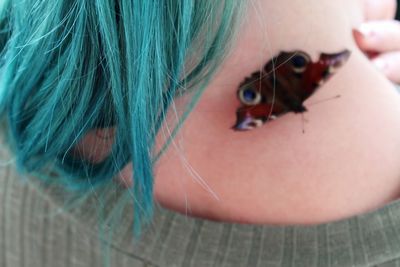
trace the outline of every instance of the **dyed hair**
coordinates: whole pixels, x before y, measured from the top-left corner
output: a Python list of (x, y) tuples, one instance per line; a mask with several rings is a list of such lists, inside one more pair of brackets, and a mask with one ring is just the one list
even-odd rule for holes
[[(153, 166), (182, 124), (227, 53), (227, 44), (231, 43), (245, 1), (185, 0), (95, 0), (91, 1), (73, 0), (46, 1), (30, 0), (2, 0), (0, 4), (0, 45), (1, 53), (0, 86), (0, 114), (3, 121), (8, 143), (16, 157), (17, 169), (22, 172), (36, 174), (37, 178), (83, 195), (99, 187), (107, 188), (121, 169), (131, 162), (134, 172), (131, 199), (134, 204), (134, 222), (136, 232), (140, 232), (140, 224), (151, 217), (153, 212)], [(106, 157), (99, 162), (94, 162), (73, 153), (75, 147), (91, 130), (111, 127), (115, 130), (112, 147)], [(156, 136), (165, 120), (167, 112), (174, 104), (174, 98), (193, 93), (172, 133), (161, 151), (154, 150)]]

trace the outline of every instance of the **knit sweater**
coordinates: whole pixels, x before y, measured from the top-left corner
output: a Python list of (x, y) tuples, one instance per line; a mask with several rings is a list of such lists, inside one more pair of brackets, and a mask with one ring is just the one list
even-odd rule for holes
[[(145, 230), (140, 241), (132, 242), (131, 213), (125, 212), (111, 247), (111, 267), (187, 266), (266, 266), (319, 267), (400, 266), (400, 200), (396, 200), (376, 210), (329, 223), (306, 226), (297, 225), (285, 226), (263, 225), (250, 225), (231, 223), (224, 223), (189, 217), (157, 206), (152, 225)], [(61, 211), (64, 193), (51, 189), (41, 190), (32, 182), (24, 181), (16, 172), (12, 164), (1, 164), (0, 172), (0, 267), (101, 267), (102, 252), (97, 230), (97, 214), (91, 205), (82, 206), (79, 211)], [(1, 163), (8, 158), (3, 155)]]

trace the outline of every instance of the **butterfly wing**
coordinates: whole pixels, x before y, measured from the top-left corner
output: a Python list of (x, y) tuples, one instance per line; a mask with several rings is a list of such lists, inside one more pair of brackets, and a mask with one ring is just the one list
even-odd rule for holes
[(237, 111), (237, 122), (233, 128), (236, 130), (248, 130), (260, 126), (264, 123), (272, 118), (276, 118), (288, 112), (292, 112), (299, 113), (307, 110), (302, 103), (308, 98), (340, 68), (347, 60), (350, 54), (349, 50), (345, 50), (339, 53), (333, 54), (322, 53), (317, 62), (312, 62), (311, 57), (303, 51), (283, 52), (276, 57), (270, 60), (265, 66), (262, 71), (254, 73), (241, 84), (238, 91), (238, 97), (242, 105)]

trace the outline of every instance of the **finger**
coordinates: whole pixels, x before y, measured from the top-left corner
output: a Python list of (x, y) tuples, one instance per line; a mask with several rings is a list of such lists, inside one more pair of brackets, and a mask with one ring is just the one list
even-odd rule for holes
[(393, 20), (389, 20), (387, 21), (373, 21), (362, 24), (359, 28), (355, 30), (354, 36), (358, 46), (364, 51), (388, 52), (393, 51), (400, 50), (400, 22)]
[(384, 53), (372, 60), (373, 64), (390, 80), (395, 83), (396, 83), (400, 84), (400, 52), (390, 52), (388, 53)]
[(395, 17), (397, 5), (397, 1), (395, 0), (364, 0), (366, 1), (365, 10), (365, 14), (366, 20), (387, 20), (392, 19)]

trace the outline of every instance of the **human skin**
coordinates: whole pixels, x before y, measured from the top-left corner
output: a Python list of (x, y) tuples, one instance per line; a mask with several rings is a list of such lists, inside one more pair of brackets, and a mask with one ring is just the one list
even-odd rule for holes
[[(375, 209), (400, 197), (400, 98), (394, 87), (373, 65), (355, 43), (351, 30), (357, 27), (365, 20), (364, 1), (332, 1), (310, 0), (305, 6), (303, 1), (285, 0), (281, 1), (257, 0), (251, 6), (237, 44), (189, 117), (172, 145), (156, 165), (155, 198), (163, 206), (188, 214), (215, 220), (254, 223), (285, 224), (312, 224), (336, 220)], [(255, 130), (247, 132), (235, 132), (230, 128), (235, 120), (235, 111), (240, 105), (236, 97), (237, 86), (244, 78), (264, 65), (273, 56), (281, 51), (306, 50), (315, 60), (320, 52), (337, 52), (346, 48), (353, 51), (349, 61), (333, 78), (304, 103), (309, 110), (304, 115), (306, 122), (302, 133), (302, 115), (288, 114)], [(311, 104), (340, 94), (340, 98), (322, 102), (316, 105)], [(159, 134), (159, 144), (164, 141), (163, 133)], [(129, 167), (125, 172), (127, 178), (130, 174)], [(177, 107), (183, 103), (177, 99)]]
[(397, 1), (393, 0), (365, 0), (365, 10), (364, 10), (366, 22), (361, 25), (355, 33), (355, 39), (358, 45), (362, 50), (371, 52), (373, 64), (379, 68), (384, 75), (394, 82), (400, 84), (400, 22), (393, 19), (395, 17)]
[[(380, 10), (381, 14), (370, 14), (372, 0), (343, 1), (311, 0), (305, 5), (301, 0), (253, 0), (234, 48), (169, 148), (155, 166), (155, 199), (163, 206), (189, 215), (223, 221), (278, 224), (313, 224), (335, 220), (372, 210), (398, 198), (400, 193), (400, 98), (393, 86), (383, 74), (388, 75), (374, 65), (356, 45), (364, 49), (368, 38), (353, 35), (352, 29), (360, 27), (365, 20), (390, 19), (390, 10)], [(346, 48), (352, 51), (350, 59), (342, 69), (310, 98), (305, 102), (308, 112), (304, 113), (304, 134), (302, 130), (302, 115), (288, 114), (255, 130), (247, 132), (235, 132), (231, 128), (235, 121), (235, 111), (241, 105), (236, 97), (236, 89), (243, 79), (264, 65), (273, 55), (277, 55), (280, 51), (305, 50), (316, 60), (320, 52), (337, 52)], [(121, 172), (122, 182), (129, 184), (132, 172), (129, 166)], [(165, 124), (158, 137), (159, 148), (165, 140), (168, 130)], [(386, 56), (388, 51), (375, 45), (371, 49)], [(110, 139), (94, 140), (105, 146), (111, 143)], [(103, 156), (101, 152), (91, 158), (96, 161)], [(183, 100), (177, 99), (177, 108), (182, 107)], [(390, 4), (393, 0), (381, 0)], [(340, 94), (340, 99), (331, 99)]]

